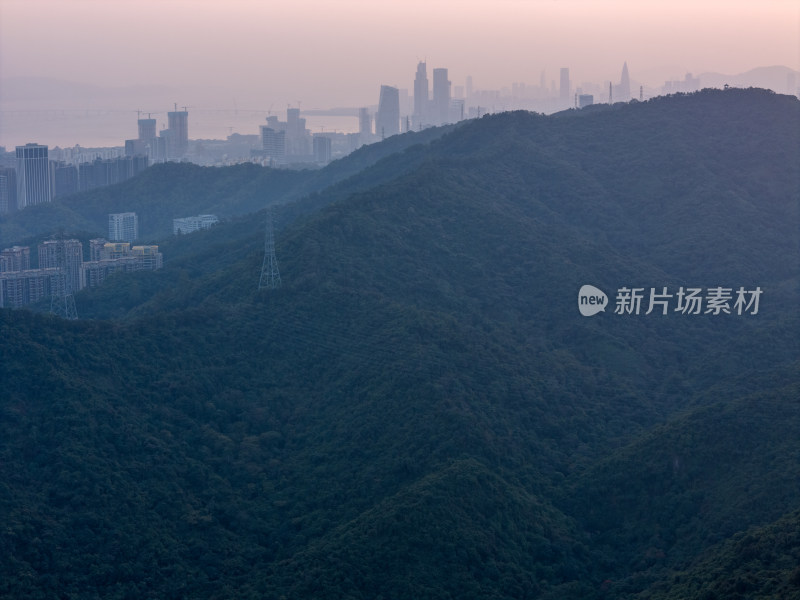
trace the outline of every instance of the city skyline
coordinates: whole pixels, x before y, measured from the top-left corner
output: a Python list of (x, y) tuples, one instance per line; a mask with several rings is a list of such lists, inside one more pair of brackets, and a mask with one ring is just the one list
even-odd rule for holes
[[(312, 109), (377, 105), (381, 84), (408, 91), (413, 97), (415, 66), (426, 61), (431, 85), (433, 68), (447, 68), (453, 87), (467, 87), (468, 76), (476, 90), (496, 90), (519, 83), (560, 87), (560, 70), (568, 67), (573, 89), (585, 82), (618, 82), (622, 65), (627, 63), (632, 81), (654, 88), (692, 73), (713, 72), (734, 75), (759, 67), (778, 65), (800, 71), (800, 5), (789, 0), (770, 0), (759, 3), (721, 0), (632, 2), (628, 0), (499, 0), (488, 11), (486, 3), (412, 0), (374, 5), (360, 0), (333, 3), (311, 0), (287, 4), (238, 0), (223, 4), (204, 0), (187, 1), (5, 0), (0, 8), (0, 77), (6, 81), (30, 78), (76, 82), (73, 93), (30, 93), (21, 99), (16, 86), (4, 85), (0, 93), (2, 110), (115, 109), (159, 111), (162, 122), (171, 103), (187, 104), (192, 115), (203, 109), (258, 109), (282, 115), (287, 106)], [(8, 139), (0, 122), (0, 145), (10, 145), (48, 139)], [(31, 51), (31, 40), (42, 40), (41, 51)]]
[[(623, 61), (639, 74), (652, 69), (675, 69), (668, 77), (682, 76), (685, 71), (739, 73), (760, 66), (783, 65), (800, 70), (800, 6), (791, 0), (727, 1), (656, 0), (646, 3), (623, 0), (498, 0), (489, 11), (487, 3), (413, 0), (375, 4), (354, 0), (333, 3), (317, 0), (279, 3), (239, 0), (223, 3), (200, 0), (152, 0), (101, 2), (94, 0), (4, 0), (0, 15), (0, 73), (5, 77), (38, 76), (109, 86), (148, 85), (198, 86), (214, 81), (235, 95), (251, 89), (268, 99), (276, 86), (288, 102), (301, 100), (308, 106), (359, 105), (380, 84), (409, 87), (409, 71), (420, 59), (449, 69), (452, 80), (461, 83), (469, 74), (486, 90), (520, 80), (535, 81), (543, 68), (556, 76), (558, 68), (569, 67), (576, 80), (606, 80), (617, 76)], [(45, 41), (41, 51), (30, 51), (32, 38)]]

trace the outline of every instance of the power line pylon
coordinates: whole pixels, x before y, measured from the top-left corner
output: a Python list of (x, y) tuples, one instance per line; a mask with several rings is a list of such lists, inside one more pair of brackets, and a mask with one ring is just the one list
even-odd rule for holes
[(62, 235), (57, 241), (56, 256), (58, 272), (55, 278), (55, 289), (51, 291), (51, 302), (50, 313), (68, 320), (77, 320), (78, 318), (72, 288), (71, 280), (67, 277), (66, 260), (66, 246)]
[(265, 247), (264, 256), (258, 289), (277, 289), (282, 285), (275, 252), (273, 218), (273, 207), (268, 205), (266, 213), (266, 224)]

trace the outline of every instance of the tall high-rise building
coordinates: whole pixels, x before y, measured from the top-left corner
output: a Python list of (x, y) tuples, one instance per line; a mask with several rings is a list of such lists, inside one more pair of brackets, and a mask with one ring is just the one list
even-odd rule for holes
[(104, 238), (89, 239), (90, 247), (90, 261), (96, 261), (101, 259), (105, 244), (109, 242)]
[(368, 137), (372, 135), (372, 119), (367, 108), (363, 107), (359, 109), (359, 133), (362, 137), (362, 141), (365, 141)]
[(315, 134), (313, 137), (313, 154), (315, 162), (323, 165), (328, 163), (331, 161), (332, 149), (332, 143), (331, 138), (323, 134)]
[(359, 108), (358, 119), (359, 117), (359, 132), (357, 138), (356, 147), (366, 144), (372, 143), (374, 140), (372, 129), (372, 116), (366, 107)]
[(149, 118), (147, 119), (138, 119), (138, 140), (139, 140), (147, 144), (151, 143), (156, 137), (156, 119)]
[(0, 167), (0, 214), (4, 214), (16, 210), (17, 206), (17, 193), (16, 172), (14, 168), (6, 167), (4, 168)]
[(138, 155), (148, 155), (148, 146), (142, 141), (138, 139), (129, 139), (125, 141), (125, 157), (132, 157)]
[(167, 148), (168, 158), (173, 159), (183, 157), (188, 151), (188, 111), (176, 111), (168, 112), (168, 127)]
[(27, 246), (12, 246), (14, 247), (4, 249), (0, 254), (0, 272), (20, 272), (30, 269), (30, 248)]
[(277, 162), (284, 162), (286, 153), (286, 130), (277, 131), (271, 127), (267, 126), (260, 126), (261, 137), (263, 154), (267, 157)]
[(50, 202), (53, 196), (53, 192), (48, 159), (48, 146), (30, 143), (23, 146), (16, 146), (17, 172), (17, 205), (20, 209), (29, 206)]
[(565, 106), (569, 104), (570, 98), (570, 83), (569, 68), (560, 68), (560, 78), (559, 99), (561, 104)]
[(306, 128), (306, 119), (300, 117), (300, 108), (287, 108), (287, 120), (285, 128), (286, 134), (286, 155), (305, 156), (311, 154), (311, 138), (310, 133)]
[(128, 212), (126, 213), (109, 214), (109, 239), (113, 241), (133, 243), (139, 237), (138, 232), (138, 218), (135, 212)]
[(77, 166), (73, 165), (69, 165), (62, 161), (53, 164), (53, 181), (54, 187), (53, 192), (54, 198), (66, 196), (78, 192), (79, 188), (79, 172)]
[(428, 114), (429, 102), (429, 83), (428, 81), (425, 62), (419, 62), (417, 68), (414, 84), (414, 95), (413, 99), (414, 105), (413, 115), (415, 127), (420, 128), (429, 124)]
[(399, 93), (398, 88), (384, 85), (382, 85), (380, 91), (379, 104), (375, 122), (376, 131), (376, 135), (381, 139), (400, 133), (400, 120)]
[(622, 69), (621, 79), (619, 84), (614, 92), (614, 98), (616, 101), (625, 102), (629, 101), (631, 97), (630, 80), (628, 71), (627, 62), (625, 62)]
[[(287, 108), (287, 133), (291, 136), (298, 137), (305, 129), (305, 120), (300, 118), (300, 108)], [(301, 120), (302, 122), (302, 128), (301, 125)]]
[(449, 118), (450, 102), (451, 93), (450, 89), (451, 83), (448, 79), (448, 70), (445, 68), (435, 68), (433, 71), (433, 111), (436, 124), (442, 124), (448, 122)]

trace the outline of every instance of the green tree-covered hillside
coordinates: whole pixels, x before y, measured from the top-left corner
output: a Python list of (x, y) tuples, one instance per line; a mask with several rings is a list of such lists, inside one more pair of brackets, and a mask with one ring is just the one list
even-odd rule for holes
[[(800, 502), (800, 356), (798, 142), (791, 132), (800, 122), (800, 101), (757, 90), (725, 90), (555, 115), (508, 113), (471, 121), (437, 138), (370, 161), (363, 170), (280, 207), (276, 249), (284, 286), (275, 290), (256, 290), (264, 245), (264, 212), (169, 242), (164, 270), (115, 279), (78, 295), (79, 322), (21, 311), (0, 310), (0, 515), (0, 596), (34, 598), (532, 598), (559, 598), (800, 597), (792, 532)], [(761, 287), (759, 314), (700, 314), (660, 313), (614, 314), (616, 291), (621, 288)], [(581, 285), (596, 284), (612, 302), (604, 313), (584, 318), (577, 309)]]

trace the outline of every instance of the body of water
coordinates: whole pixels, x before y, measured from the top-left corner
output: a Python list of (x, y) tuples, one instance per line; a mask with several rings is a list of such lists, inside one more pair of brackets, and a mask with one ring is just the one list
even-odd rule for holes
[[(137, 112), (129, 110), (108, 110), (96, 109), (84, 110), (73, 109), (69, 110), (0, 110), (0, 146), (5, 146), (6, 150), (12, 150), (15, 146), (33, 142), (47, 145), (51, 147), (71, 148), (77, 145), (88, 148), (123, 146), (126, 139), (135, 139), (138, 135)], [(230, 134), (259, 135), (259, 126), (266, 124), (267, 111), (243, 110), (189, 110), (189, 139), (226, 139)], [(357, 116), (305, 115), (306, 127), (313, 133), (328, 132), (353, 133), (358, 131), (358, 120)], [(157, 120), (157, 129), (161, 132), (167, 125), (167, 116), (166, 112), (150, 115)], [(279, 114), (282, 121), (286, 114)], [(145, 113), (140, 118), (148, 118)]]

